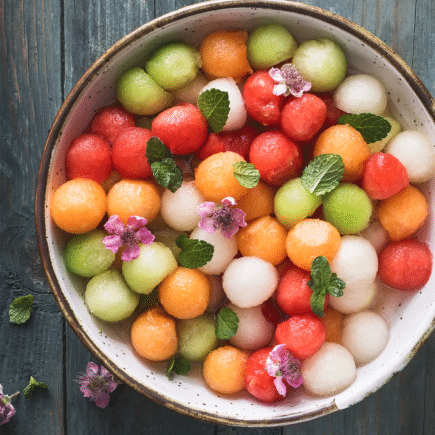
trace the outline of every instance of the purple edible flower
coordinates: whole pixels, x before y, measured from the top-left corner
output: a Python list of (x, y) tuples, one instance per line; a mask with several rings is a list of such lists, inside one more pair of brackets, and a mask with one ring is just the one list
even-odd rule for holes
[(137, 216), (130, 216), (126, 225), (124, 225), (118, 215), (113, 215), (108, 220), (104, 226), (105, 230), (111, 235), (104, 238), (103, 242), (106, 248), (116, 253), (120, 247), (124, 245), (125, 247), (121, 257), (122, 260), (127, 262), (138, 257), (140, 253), (139, 242), (148, 245), (154, 242), (155, 237), (146, 227), (147, 221), (145, 218)]
[(308, 92), (311, 88), (311, 83), (304, 80), (302, 76), (296, 68), (290, 63), (285, 64), (280, 68), (272, 68), (269, 70), (269, 74), (272, 79), (279, 83), (273, 87), (273, 94), (278, 96), (283, 94), (285, 96), (292, 95), (296, 97), (301, 97), (304, 92)]
[(11, 403), (11, 399), (19, 394), (19, 392), (16, 393), (10, 396), (6, 395), (3, 394), (2, 386), (0, 383), (0, 425), (6, 424), (16, 413), (15, 409)]
[(280, 395), (285, 396), (287, 389), (286, 385), (283, 380), (285, 380), (288, 384), (294, 388), (298, 388), (302, 384), (301, 363), (297, 358), (295, 358), (285, 346), (282, 344), (274, 347), (270, 353), (266, 361), (266, 369), (269, 375), (275, 378), (274, 383), (277, 390)]
[(206, 202), (202, 203), (198, 208), (198, 213), (201, 217), (201, 220), (198, 225), (200, 228), (209, 233), (213, 233), (219, 229), (220, 229), (223, 236), (229, 239), (238, 231), (240, 227), (244, 227), (247, 225), (245, 221), (245, 213), (238, 208), (234, 207), (237, 204), (233, 197), (226, 197), (220, 202), (222, 203)]
[(110, 399), (109, 393), (113, 392), (117, 387), (119, 383), (114, 378), (112, 374), (102, 365), (100, 371), (97, 364), (89, 362), (86, 369), (86, 373), (82, 374), (79, 378), (80, 389), (84, 397), (88, 397), (91, 401), (95, 401), (97, 406), (104, 409), (108, 404)]

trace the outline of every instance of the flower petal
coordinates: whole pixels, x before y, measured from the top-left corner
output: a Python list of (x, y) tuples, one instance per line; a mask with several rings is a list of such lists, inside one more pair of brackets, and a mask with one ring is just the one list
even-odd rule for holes
[(213, 202), (204, 202), (198, 206), (198, 215), (202, 217), (211, 214), (215, 209), (216, 204)]
[(285, 396), (287, 392), (287, 389), (285, 384), (283, 381), (282, 377), (276, 377), (274, 380), (274, 384), (276, 388), (278, 393), (282, 396)]
[(107, 236), (103, 239), (103, 243), (107, 249), (111, 250), (115, 254), (122, 245), (122, 240), (120, 236), (118, 235), (110, 235), (108, 236)]
[(222, 199), (221, 203), (225, 206), (233, 206), (237, 204), (236, 200), (232, 197), (226, 197)]
[(101, 408), (106, 408), (110, 400), (110, 396), (108, 393), (104, 392), (101, 392), (95, 399), (96, 405)]
[(111, 234), (123, 235), (122, 234), (123, 232), (125, 227), (120, 218), (118, 215), (111, 215), (108, 220), (104, 226), (105, 230)]
[(99, 370), (99, 366), (92, 362), (90, 362), (87, 364), (86, 373), (89, 378), (95, 377), (94, 376), (98, 375)]
[(209, 217), (205, 216), (206, 217), (202, 217), (200, 222), (198, 224), (199, 228), (200, 228), (206, 232), (209, 233), (214, 233), (217, 229), (215, 225), (215, 221), (214, 221), (213, 217)]
[(284, 80), (280, 69), (278, 68), (271, 68), (268, 73), (271, 78), (277, 82)]
[(130, 229), (135, 231), (141, 229), (139, 228), (145, 227), (147, 223), (147, 219), (144, 218), (139, 216), (130, 216), (128, 220), (127, 225)]
[(126, 245), (126, 247), (122, 253), (121, 258), (121, 260), (128, 262), (129, 261), (136, 258), (140, 255), (140, 247), (135, 244), (128, 244), (130, 245)]
[(112, 392), (118, 387), (119, 383), (112, 378), (112, 380), (108, 381), (105, 388), (108, 393), (110, 393)]
[(273, 87), (273, 92), (272, 90), (273, 95), (277, 96), (281, 95), (285, 95), (287, 91), (287, 85), (282, 83), (278, 84)]
[(146, 245), (149, 245), (153, 243), (155, 239), (155, 237), (147, 228), (143, 227), (139, 229), (138, 229), (135, 234), (135, 239), (136, 239), (140, 242)]

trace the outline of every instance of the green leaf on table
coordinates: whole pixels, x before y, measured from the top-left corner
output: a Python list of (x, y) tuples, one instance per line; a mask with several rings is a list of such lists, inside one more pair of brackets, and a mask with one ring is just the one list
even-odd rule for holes
[(191, 268), (198, 268), (203, 266), (209, 262), (212, 259), (214, 251), (214, 246), (207, 242), (202, 240), (193, 239), (189, 239), (185, 234), (180, 234), (176, 239), (176, 244), (181, 250), (178, 256), (178, 261), (182, 267)]
[(31, 375), (29, 383), (24, 389), (23, 392), (26, 399), (32, 398), (35, 391), (35, 389), (43, 388), (46, 389), (50, 386), (49, 385), (41, 382), (36, 381)]
[(181, 355), (175, 355), (169, 360), (167, 365), (166, 374), (168, 378), (174, 373), (178, 375), (184, 375), (188, 373), (191, 369), (191, 365), (189, 361), (184, 357)]
[(33, 295), (28, 295), (19, 297), (14, 299), (12, 303), (9, 308), (9, 317), (11, 323), (20, 324), (25, 323), (30, 318), (34, 299)]
[(392, 127), (389, 121), (383, 117), (370, 113), (362, 113), (360, 114), (346, 114), (341, 116), (338, 120), (338, 124), (348, 124), (360, 132), (367, 144), (373, 143), (383, 139), (388, 135)]
[(323, 307), (326, 295), (330, 294), (335, 297), (339, 297), (343, 295), (343, 290), (345, 287), (345, 282), (339, 278), (338, 278), (336, 274), (331, 272), (330, 266), (328, 260), (323, 256), (318, 256), (313, 260), (311, 268), (311, 280), (306, 283), (311, 288), (313, 292), (310, 299), (310, 303), (313, 313), (319, 316), (324, 316)]
[(146, 154), (147, 160), (150, 165), (155, 162), (163, 160), (165, 158), (172, 158), (172, 154), (168, 147), (157, 137), (153, 136), (147, 142), (146, 150)]
[(260, 174), (253, 164), (244, 161), (240, 161), (233, 164), (233, 174), (236, 179), (239, 183), (241, 185), (248, 188), (252, 188), (257, 185), (260, 179)]
[(219, 133), (223, 128), (227, 121), (230, 109), (230, 105), (228, 92), (213, 88), (203, 92), (199, 95), (197, 103), (198, 107), (208, 122), (214, 133)]
[(332, 191), (336, 188), (342, 179), (345, 171), (343, 160), (341, 156), (337, 154), (324, 154), (315, 157), (306, 167), (303, 171), (301, 178), (301, 182), (304, 188), (311, 193), (320, 196)]
[(227, 307), (223, 307), (218, 313), (216, 319), (215, 329), (215, 333), (216, 337), (222, 340), (226, 340), (230, 338), (235, 335), (238, 329), (238, 325), (239, 321), (237, 314), (231, 309)]
[(174, 193), (181, 185), (183, 180), (183, 175), (181, 169), (177, 166), (172, 158), (163, 158), (162, 160), (153, 162), (151, 166), (152, 171), (157, 183), (166, 188), (167, 187), (170, 191)]

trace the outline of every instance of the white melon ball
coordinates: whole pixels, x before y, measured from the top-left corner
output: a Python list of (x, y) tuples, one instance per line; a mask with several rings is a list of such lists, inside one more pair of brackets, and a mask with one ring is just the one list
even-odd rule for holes
[(433, 177), (435, 173), (435, 154), (434, 147), (429, 137), (425, 134), (411, 130), (407, 130), (399, 133), (389, 142), (385, 148), (385, 152), (392, 154), (404, 165), (407, 171), (409, 179), (411, 183), (418, 183), (426, 181)]
[(220, 230), (213, 233), (208, 233), (197, 226), (191, 233), (190, 238), (193, 239), (203, 240), (213, 245), (214, 247), (214, 251), (212, 259), (206, 264), (198, 269), (208, 275), (217, 275), (223, 273), (238, 252), (238, 245), (235, 237), (228, 239), (221, 234)]
[(377, 288), (374, 282), (365, 286), (351, 285), (347, 284), (343, 291), (343, 295), (340, 297), (331, 296), (329, 300), (329, 305), (336, 310), (344, 314), (356, 313), (365, 309), (371, 305), (375, 297)]
[(387, 231), (382, 225), (379, 220), (375, 219), (370, 222), (368, 227), (360, 233), (360, 237), (361, 236), (369, 241), (373, 246), (378, 254), (379, 254), (389, 241), (389, 236)]
[(222, 275), (208, 275), (209, 280), (211, 285), (211, 290), (209, 303), (206, 311), (210, 313), (215, 313), (219, 308), (222, 304), (225, 296), (222, 283)]
[(354, 235), (342, 236), (340, 247), (331, 265), (331, 270), (349, 286), (365, 286), (374, 282), (378, 269), (378, 257), (375, 249), (371, 243), (363, 237)]
[(232, 131), (240, 129), (245, 125), (247, 117), (247, 113), (241, 91), (235, 82), (232, 78), (220, 78), (210, 81), (201, 91), (201, 93), (207, 90), (214, 88), (228, 93), (230, 105), (230, 109), (227, 120), (223, 128), (223, 131)]
[(353, 356), (357, 365), (361, 365), (366, 364), (375, 359), (383, 350), (388, 342), (389, 332), (386, 321), (377, 313), (367, 310), (349, 316), (344, 319), (342, 334), (342, 343), (349, 351)]
[(343, 81), (335, 90), (333, 94), (333, 98), (335, 106), (343, 111), (351, 114), (370, 113), (381, 115), (385, 112), (387, 105), (387, 93), (383, 84), (378, 79), (371, 75), (367, 74), (356, 74), (347, 77)]
[(356, 376), (356, 368), (354, 360), (351, 354), (346, 348), (339, 344), (331, 342), (325, 342), (319, 350), (314, 355), (303, 361), (301, 370), (303, 379), (303, 385), (306, 391), (315, 395), (322, 396), (329, 396), (340, 392), (352, 384)]
[(167, 189), (164, 192), (162, 196), (161, 207), (160, 211), (163, 218), (167, 225), (176, 230), (181, 231), (191, 231), (197, 226), (201, 219), (198, 213), (198, 207), (205, 201), (201, 194), (197, 189), (193, 181), (183, 181), (180, 187), (174, 193)]
[(244, 256), (233, 260), (226, 269), (223, 276), (223, 288), (229, 300), (238, 307), (247, 308), (260, 305), (270, 297), (276, 289), (279, 278), (278, 271), (271, 263), (257, 257)]
[(185, 102), (190, 103), (196, 106), (198, 97), (200, 93), (203, 88), (208, 82), (208, 81), (202, 73), (198, 71), (198, 73), (194, 80), (184, 87), (172, 91), (174, 98), (174, 103), (180, 103)]
[(236, 313), (239, 320), (238, 327), (236, 334), (229, 340), (232, 345), (244, 350), (256, 350), (266, 346), (270, 343), (273, 338), (275, 329), (274, 325), (266, 320), (261, 311), (261, 307), (259, 306), (248, 308), (240, 308), (233, 304), (226, 305)]

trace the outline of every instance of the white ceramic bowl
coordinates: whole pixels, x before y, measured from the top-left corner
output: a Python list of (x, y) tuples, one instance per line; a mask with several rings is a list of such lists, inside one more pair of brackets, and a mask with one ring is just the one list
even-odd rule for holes
[[(424, 289), (411, 296), (397, 292), (391, 292), (378, 303), (378, 310), (386, 319), (391, 330), (391, 337), (383, 353), (374, 361), (358, 369), (356, 381), (344, 391), (332, 397), (324, 398), (309, 397), (301, 389), (281, 403), (266, 406), (246, 394), (224, 397), (211, 392), (203, 383), (199, 368), (195, 368), (190, 375), (167, 380), (163, 364), (152, 364), (138, 357), (133, 351), (129, 341), (129, 323), (107, 324), (90, 315), (83, 300), (84, 282), (66, 271), (62, 254), (66, 237), (52, 222), (48, 207), (53, 191), (66, 180), (64, 163), (66, 151), (71, 141), (83, 131), (97, 110), (115, 101), (115, 83), (121, 72), (134, 65), (140, 65), (152, 51), (166, 42), (181, 40), (197, 46), (205, 35), (217, 29), (240, 28), (250, 30), (263, 23), (276, 22), (284, 24), (298, 41), (322, 37), (330, 38), (338, 42), (346, 53), (350, 69), (375, 75), (382, 81), (388, 91), (390, 108), (393, 114), (405, 128), (420, 130), (435, 138), (435, 104), (429, 93), (408, 66), (387, 46), (367, 31), (343, 18), (313, 6), (282, 0), (257, 1), (240, 0), (236, 1), (213, 1), (184, 8), (151, 21), (120, 40), (97, 60), (86, 72), (73, 89), (59, 111), (48, 137), (42, 158), (36, 195), (36, 225), (41, 255), (51, 288), (63, 314), (84, 344), (110, 370), (125, 382), (141, 393), (170, 408), (203, 420), (221, 424), (260, 426), (282, 425), (314, 418), (352, 405), (379, 388), (404, 367), (431, 332), (435, 315), (435, 273)], [(433, 215), (434, 205), (433, 193), (435, 184), (432, 180), (423, 189), (427, 195), (432, 213), (419, 235), (435, 250), (435, 239)]]

